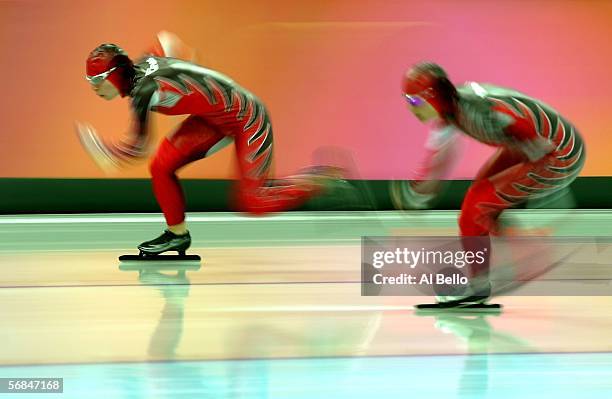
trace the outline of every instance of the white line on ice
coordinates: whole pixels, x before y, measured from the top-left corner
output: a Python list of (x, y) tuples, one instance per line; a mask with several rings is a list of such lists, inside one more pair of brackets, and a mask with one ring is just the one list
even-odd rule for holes
[[(335, 213), (320, 212), (312, 213), (286, 213), (282, 215), (271, 215), (264, 218), (258, 217), (250, 217), (232, 213), (220, 213), (204, 215), (188, 215), (187, 222), (220, 222), (237, 221), (244, 222), (279, 221), (313, 221), (313, 219), (319, 221), (327, 221), (350, 220), (359, 221), (382, 218), (387, 219), (400, 219), (404, 216), (396, 212), (357, 212)], [(89, 215), (85, 216), (65, 215), (17, 216), (0, 217), (0, 224), (61, 224), (84, 223), (159, 223), (164, 221), (163, 215), (158, 215), (126, 214), (124, 215)]]
[(402, 306), (382, 305), (372, 305), (362, 306), (358, 305), (352, 306), (348, 305), (340, 306), (267, 306), (233, 307), (224, 307), (205, 310), (206, 313), (231, 313), (254, 312), (330, 312), (342, 311), (347, 312), (384, 311), (413, 310), (415, 306), (409, 305)]
[[(316, 221), (320, 222), (349, 221), (361, 222), (375, 220), (400, 221), (416, 217), (421, 221), (427, 219), (446, 219), (457, 214), (457, 210), (444, 210), (422, 211), (355, 211), (333, 212), (288, 212), (281, 214), (268, 215), (264, 217), (250, 217), (243, 214), (227, 212), (203, 213), (188, 213), (187, 222), (255, 222), (268, 221), (285, 222)], [(90, 223), (163, 223), (165, 218), (160, 214), (103, 214), (65, 215), (44, 215), (0, 216), (0, 225), (5, 224), (67, 224)], [(611, 210), (562, 210), (530, 209), (528, 213), (529, 217), (540, 216), (549, 216), (575, 214), (599, 218), (601, 214), (610, 214)], [(522, 215), (526, 211), (516, 210), (511, 210), (507, 213)]]

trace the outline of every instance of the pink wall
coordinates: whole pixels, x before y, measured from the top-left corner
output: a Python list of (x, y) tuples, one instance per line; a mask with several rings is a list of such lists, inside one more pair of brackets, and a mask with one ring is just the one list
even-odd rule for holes
[[(156, 31), (166, 29), (175, 32), (198, 50), (203, 64), (226, 73), (261, 97), (270, 109), (276, 137), (276, 172), (287, 175), (310, 162), (311, 153), (320, 146), (342, 146), (353, 153), (364, 179), (409, 178), (422, 156), (426, 130), (405, 110), (399, 87), (402, 72), (412, 63), (425, 59), (443, 64), (454, 81), (475, 80), (513, 87), (548, 102), (574, 122), (585, 136), (589, 156), (583, 175), (612, 175), (610, 115), (612, 111), (612, 52), (609, 41), (612, 36), (612, 3), (603, 1), (477, 1), (408, 1), (314, 0), (297, 2), (266, 0), (259, 1), (237, 0), (229, 4), (221, 1), (135, 2), (108, 1), (95, 3), (75, 1), (28, 1), (0, 2), (0, 45), (4, 53), (0, 71), (3, 81), (3, 95), (0, 99), (2, 119), (0, 138), (0, 177), (103, 177), (81, 149), (72, 128), (75, 120), (89, 121), (106, 137), (119, 137), (126, 127), (127, 105), (124, 99), (108, 103), (92, 94), (83, 78), (86, 54), (100, 42), (118, 42), (134, 56), (150, 44)], [(188, 167), (182, 176), (216, 178), (232, 177), (232, 149), (227, 149), (212, 158)], [(452, 177), (459, 178), (471, 177), (491, 150), (466, 140), (465, 155)], [(177, 118), (155, 117), (155, 135), (160, 138), (178, 122)], [(147, 177), (146, 162), (113, 177)]]

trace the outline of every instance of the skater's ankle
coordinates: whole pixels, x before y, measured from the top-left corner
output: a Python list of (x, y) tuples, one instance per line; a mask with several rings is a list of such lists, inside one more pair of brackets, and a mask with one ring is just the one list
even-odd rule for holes
[(187, 227), (185, 222), (175, 225), (168, 226), (168, 231), (176, 235), (184, 235), (188, 233)]

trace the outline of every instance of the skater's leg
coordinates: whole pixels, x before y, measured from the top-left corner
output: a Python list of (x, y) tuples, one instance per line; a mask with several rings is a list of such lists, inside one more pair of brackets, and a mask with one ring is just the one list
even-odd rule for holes
[(492, 249), (490, 235), (497, 231), (497, 219), (503, 210), (509, 206), (497, 197), (493, 184), (486, 178), (473, 183), (469, 189), (463, 202), (459, 220), (459, 227), (461, 238), (461, 244), (464, 251), (481, 254), (482, 263), (473, 262), (464, 268), (470, 278), (469, 285), (465, 287), (461, 286), (461, 291), (451, 296), (441, 293), (437, 298), (439, 305), (449, 307), (462, 306), (468, 303), (484, 303), (491, 294), (491, 288), (488, 276)]
[[(558, 154), (553, 153), (535, 162), (523, 161), (492, 175), (484, 173), (485, 178), (475, 181), (468, 191), (463, 203), (459, 220), (460, 233), (465, 250), (476, 250), (476, 248), (487, 248), (488, 255), (482, 264), (473, 263), (470, 267), (470, 274), (477, 282), (487, 281), (492, 252), (489, 236), (503, 234), (497, 221), (504, 210), (518, 205), (530, 199), (546, 197), (568, 186), (575, 178), (579, 172), (582, 164), (581, 159), (566, 169), (567, 161), (559, 158)], [(498, 165), (491, 163), (488, 172), (499, 170)], [(503, 157), (498, 158), (502, 163), (510, 158)]]
[(464, 199), (459, 219), (459, 228), (462, 241), (463, 250), (475, 252), (480, 251), (485, 251), (484, 261), (481, 264), (475, 263), (470, 264), (467, 269), (471, 277), (480, 276), (486, 276), (488, 273), (491, 254), (491, 246), (490, 235), (498, 232), (498, 217), (509, 205), (498, 198), (493, 185), (487, 178), (479, 181), (474, 182), (468, 191)]
[(459, 218), (459, 228), (463, 250), (476, 253), (481, 251), (484, 255), (481, 263), (474, 262), (467, 266), (465, 270), (470, 277), (470, 283), (465, 296), (445, 297), (438, 297), (439, 302), (447, 304), (460, 303), (464, 301), (475, 302), (484, 302), (490, 295), (490, 285), (488, 278), (492, 250), (490, 236), (498, 234), (498, 219), (503, 211), (512, 205), (497, 195), (496, 188), (490, 178), (501, 171), (508, 170), (525, 161), (523, 157), (505, 149), (499, 149), (479, 171), (475, 180), (468, 190), (463, 202)]
[(273, 160), (273, 134), (271, 124), (265, 112), (261, 118), (248, 129), (237, 134), (235, 138), (236, 151), (241, 178), (238, 184), (234, 199), (236, 207), (241, 211), (257, 214), (284, 211), (298, 207), (323, 190), (326, 180), (330, 178), (333, 173), (332, 168), (316, 170), (278, 180), (267, 180)]
[(213, 146), (226, 137), (210, 127), (200, 117), (192, 116), (185, 120), (171, 136), (163, 140), (156, 154), (150, 164), (150, 171), (152, 178), (153, 190), (158, 203), (164, 214), (167, 223), (171, 230), (178, 234), (186, 232), (185, 217), (185, 200), (176, 172), (182, 167), (194, 161), (205, 157)]
[(168, 228), (162, 235), (153, 240), (142, 243), (139, 247), (142, 253), (157, 254), (170, 250), (177, 250), (183, 253), (190, 246), (191, 240), (185, 220), (185, 199), (176, 172), (180, 168), (211, 153), (215, 146), (224, 140), (225, 136), (206, 124), (202, 117), (192, 116), (185, 120), (171, 136), (164, 139), (150, 165), (154, 193), (166, 220)]
[[(489, 170), (495, 174), (488, 174), (485, 178), (475, 181), (466, 194), (459, 222), (461, 234), (465, 236), (491, 235), (501, 235), (505, 232), (499, 226), (498, 219), (504, 209), (514, 207), (530, 200), (545, 198), (550, 196), (565, 188), (574, 181), (581, 169), (583, 163), (583, 159), (577, 159), (570, 165), (556, 153), (552, 153), (535, 162), (522, 161), (500, 171), (495, 163)], [(501, 157), (499, 161), (503, 164), (509, 158)]]
[(164, 215), (167, 224), (170, 230), (178, 234), (184, 234), (186, 229), (184, 221), (185, 199), (175, 171), (187, 163), (185, 157), (174, 147), (170, 141), (166, 138), (162, 142), (149, 166), (152, 182), (153, 190), (157, 201)]
[(463, 202), (459, 219), (459, 228), (463, 247), (465, 251), (473, 251), (486, 250), (485, 261), (481, 264), (472, 264), (469, 269), (471, 276), (488, 274), (491, 252), (491, 244), (489, 236), (498, 234), (498, 219), (504, 209), (512, 205), (498, 196), (494, 184), (489, 178), (499, 173), (508, 170), (526, 160), (523, 155), (501, 148), (481, 167), (473, 183), (468, 190)]

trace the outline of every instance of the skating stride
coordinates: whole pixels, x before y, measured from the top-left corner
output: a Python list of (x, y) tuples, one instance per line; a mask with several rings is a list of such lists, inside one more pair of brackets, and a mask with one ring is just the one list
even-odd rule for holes
[[(576, 128), (566, 119), (546, 104), (517, 91), (473, 82), (456, 88), (441, 67), (432, 63), (421, 63), (412, 67), (406, 74), (403, 81), (403, 93), (409, 109), (420, 121), (431, 124), (432, 130), (427, 144), (428, 156), (415, 181), (395, 184), (392, 188), (392, 196), (397, 208), (426, 209), (439, 191), (441, 179), (446, 175), (454, 157), (455, 140), (459, 131), (485, 144), (498, 147), (497, 151), (478, 172), (463, 201), (459, 221), (459, 228), (465, 251), (474, 243), (488, 247), (488, 258), (482, 265), (471, 264), (471, 285), (463, 295), (439, 298), (439, 307), (467, 306), (484, 303), (492, 294), (488, 277), (491, 252), (490, 236), (504, 234), (497, 220), (504, 210), (530, 200), (545, 198), (566, 188), (579, 174), (585, 159), (584, 144)], [(475, 240), (468, 237), (482, 237)]]
[(78, 124), (79, 137), (91, 156), (104, 168), (111, 168), (128, 164), (132, 160), (145, 157), (149, 149), (149, 111), (170, 115), (189, 115), (177, 128), (163, 140), (149, 165), (154, 193), (166, 220), (167, 228), (162, 235), (138, 245), (141, 255), (157, 255), (167, 251), (176, 251), (182, 256), (189, 247), (191, 239), (185, 220), (185, 200), (175, 172), (181, 167), (211, 155), (233, 141), (239, 166), (240, 178), (232, 201), (238, 210), (255, 214), (283, 211), (297, 207), (324, 190), (326, 184), (341, 177), (340, 169), (329, 166), (312, 167), (299, 174), (283, 179), (267, 180), (273, 157), (273, 132), (267, 109), (259, 98), (224, 75), (188, 61), (193, 53), (173, 34), (161, 32), (155, 46), (140, 60), (133, 62), (121, 48), (113, 44), (101, 44), (89, 54), (86, 64), (86, 78), (97, 95), (109, 101), (118, 96), (131, 98), (133, 121), (129, 134), (120, 143), (109, 143), (101, 139), (92, 127), (85, 124)]

